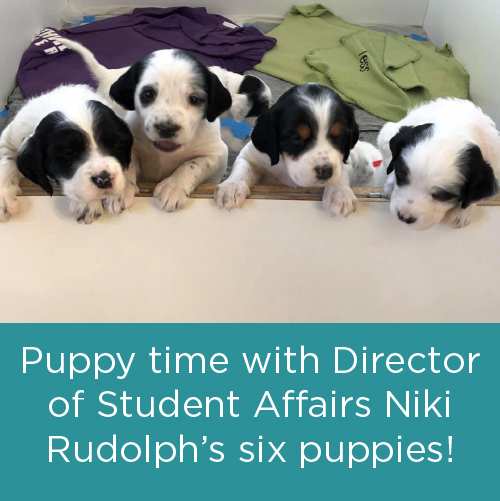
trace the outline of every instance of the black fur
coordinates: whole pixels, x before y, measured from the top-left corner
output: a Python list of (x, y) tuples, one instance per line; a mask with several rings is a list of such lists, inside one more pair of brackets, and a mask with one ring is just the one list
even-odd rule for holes
[(147, 59), (137, 62), (130, 67), (128, 71), (117, 80), (110, 88), (110, 97), (125, 109), (130, 111), (135, 110), (135, 102), (134, 98), (137, 85), (143, 73), (147, 63)]
[(49, 181), (49, 177), (55, 180), (71, 178), (79, 165), (85, 160), (88, 148), (89, 139), (86, 133), (75, 124), (67, 121), (61, 112), (53, 112), (45, 117), (40, 123), (31, 137), (26, 141), (17, 158), (18, 169), (23, 175), (44, 189), (49, 195), (53, 195), (53, 189)]
[(464, 151), (460, 157), (458, 166), (465, 180), (460, 197), (461, 205), (462, 209), (466, 209), (472, 204), (484, 199), (494, 196), (498, 193), (498, 184), (493, 170), (490, 164), (484, 160), (482, 153), (479, 147), (474, 144), (470, 144)]
[(100, 102), (96, 101), (89, 101), (88, 105), (92, 112), (93, 116), (93, 127), (94, 137), (101, 152), (117, 159), (125, 171), (129, 167), (131, 160), (131, 155), (133, 143), (133, 136), (127, 124), (117, 116), (111, 109)]
[(392, 155), (392, 160), (387, 169), (387, 174), (391, 174), (394, 169), (393, 162), (397, 161), (404, 149), (408, 147), (414, 146), (419, 142), (431, 136), (433, 132), (433, 124), (429, 123), (417, 126), (405, 126), (401, 127), (397, 134), (390, 140), (390, 147)]
[[(348, 160), (351, 150), (356, 144), (359, 139), (359, 129), (356, 122), (353, 109), (349, 106), (332, 90), (324, 86), (316, 84), (309, 84), (301, 86), (296, 86), (284, 94), (272, 107), (261, 114), (252, 133), (252, 142), (257, 149), (269, 156), (273, 166), (279, 162), (280, 153), (285, 153), (292, 156), (298, 156), (313, 148), (317, 140), (318, 128), (317, 119), (314, 115), (313, 111), (300, 96), (301, 93), (314, 101), (329, 97), (333, 103), (330, 114), (330, 127), (338, 122), (341, 126), (341, 133), (339, 137), (330, 137), (329, 139), (333, 146), (342, 153), (344, 162)], [(305, 140), (298, 135), (296, 130), (299, 125), (308, 125), (311, 130), (311, 136)]]
[(396, 182), (398, 186), (403, 186), (410, 183), (410, 175), (409, 168), (401, 157), (401, 154), (405, 148), (414, 146), (419, 142), (433, 134), (433, 124), (429, 123), (413, 127), (414, 126), (403, 126), (395, 136), (390, 140), (390, 147), (392, 155), (392, 159), (387, 169), (387, 173), (388, 175), (395, 171)]
[(267, 97), (265, 97), (264, 92), (266, 88), (264, 83), (258, 78), (251, 75), (248, 75), (244, 77), (238, 90), (238, 94), (246, 94), (252, 106), (246, 117), (247, 118), (260, 116), (262, 112), (269, 108), (270, 103)]

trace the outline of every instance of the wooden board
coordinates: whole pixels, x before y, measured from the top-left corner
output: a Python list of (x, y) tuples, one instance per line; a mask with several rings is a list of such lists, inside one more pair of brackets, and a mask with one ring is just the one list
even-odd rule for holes
[[(323, 188), (295, 188), (279, 185), (256, 185), (251, 191), (250, 199), (313, 201), (321, 201), (323, 192)], [(360, 202), (377, 203), (389, 201), (382, 194), (382, 188), (378, 187), (354, 187), (353, 190)], [(48, 196), (39, 186), (26, 179), (22, 179), (20, 184), (22, 191), (22, 196)], [(200, 199), (212, 199), (214, 195), (215, 183), (206, 183), (199, 186), (191, 196), (191, 198)], [(152, 197), (156, 185), (153, 183), (139, 183), (140, 193), (136, 196), (141, 197)], [(482, 206), (500, 206), (500, 195), (478, 204)], [(54, 196), (63, 196), (60, 188), (54, 187)]]

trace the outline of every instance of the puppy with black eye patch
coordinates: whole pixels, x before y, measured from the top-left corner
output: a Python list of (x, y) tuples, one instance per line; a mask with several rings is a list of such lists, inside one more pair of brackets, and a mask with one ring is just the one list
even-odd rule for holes
[(456, 228), (466, 227), (471, 221), (476, 203), (494, 196), (498, 191), (498, 180), (500, 176), (500, 136), (493, 121), (470, 101), (454, 99), (440, 99), (413, 109), (400, 123), (387, 123), (381, 131), (378, 140), (388, 175), (384, 190), (391, 199), (391, 212), (403, 223), (417, 230), (427, 230), (444, 219)]
[(189, 53), (175, 49), (160, 50), (127, 68), (109, 69), (99, 64), (92, 53), (81, 44), (61, 38), (62, 43), (80, 54), (99, 85), (98, 92), (105, 97), (111, 97), (117, 113), (121, 110), (134, 135), (134, 152), (132, 165), (127, 174), (130, 181), (134, 183), (138, 175), (142, 181), (158, 183), (154, 193), (156, 204), (168, 213), (181, 209), (197, 186), (206, 180), (219, 179), (227, 167), (228, 148), (222, 141), (218, 117), (232, 106), (231, 95), (216, 75)]
[[(218, 206), (229, 210), (241, 206), (250, 193), (250, 189), (264, 176), (272, 181), (295, 187), (325, 187), (323, 198), (324, 209), (334, 216), (341, 215), (345, 217), (356, 210), (357, 199), (350, 186), (350, 179), (355, 165), (349, 161), (351, 151), (358, 145), (359, 131), (354, 115), (354, 111), (333, 90), (317, 84), (307, 84), (292, 88), (279, 99), (277, 103), (259, 117), (252, 134), (252, 140), (241, 152), (236, 160), (230, 177), (216, 188), (215, 199)], [(360, 149), (358, 159), (364, 158), (364, 151)]]
[(103, 99), (86, 86), (61, 86), (53, 91), (28, 101), (2, 133), (0, 140), (0, 222), (5, 222), (18, 212), (19, 178), (24, 176), (44, 189), (50, 195), (54, 194), (51, 179), (60, 185), (64, 194), (71, 198), (70, 210), (78, 222), (89, 224), (100, 217), (105, 209), (113, 213), (122, 213), (133, 198), (137, 186), (128, 182), (125, 175), (131, 161), (133, 137), (126, 123), (117, 116)]

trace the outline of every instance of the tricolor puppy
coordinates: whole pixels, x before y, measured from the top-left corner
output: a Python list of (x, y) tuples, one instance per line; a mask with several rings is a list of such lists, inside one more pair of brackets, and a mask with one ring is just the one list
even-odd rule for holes
[(126, 123), (116, 116), (105, 100), (85, 85), (72, 86), (61, 86), (53, 91), (28, 101), (0, 136), (0, 221), (5, 222), (18, 212), (19, 179), (21, 174), (40, 186), (49, 194), (53, 195), (53, 187), (50, 180), (57, 182), (71, 201), (70, 208), (77, 221), (88, 224), (99, 218), (105, 208), (114, 213), (119, 213), (126, 208), (128, 192), (134, 194), (136, 186), (128, 183), (125, 174), (131, 161), (133, 137)]
[(252, 140), (241, 152), (236, 160), (230, 177), (216, 188), (215, 199), (219, 207), (229, 209), (241, 206), (250, 193), (250, 189), (265, 175), (276, 182), (296, 187), (324, 187), (323, 206), (330, 214), (347, 216), (356, 209), (357, 199), (350, 187), (350, 177), (354, 167), (352, 163), (348, 163), (351, 151), (357, 144), (359, 137), (359, 131), (352, 108), (345, 103), (332, 89), (316, 84), (307, 84), (292, 88), (281, 97), (277, 103), (259, 117), (252, 134)]
[(446, 219), (453, 227), (460, 228), (468, 225), (471, 221), (475, 203), (496, 195), (500, 173), (500, 136), (492, 120), (470, 101), (453, 99), (440, 99), (413, 109), (400, 123), (386, 123), (379, 136), (378, 143), (383, 154), (388, 176), (385, 188), (386, 194), (391, 197), (391, 212), (403, 222), (418, 230), (425, 230)]
[(61, 38), (63, 44), (81, 54), (99, 85), (98, 92), (105, 97), (110, 96), (115, 103), (128, 112), (125, 116), (134, 136), (134, 161), (128, 175), (133, 183), (139, 171), (141, 180), (158, 183), (154, 194), (159, 207), (169, 212), (181, 209), (187, 201), (189, 196), (199, 184), (225, 170), (227, 163), (227, 147), (221, 139), (218, 117), (232, 106), (231, 96), (219, 79), (194, 57), (182, 50), (170, 49), (157, 51), (128, 68), (109, 69), (99, 64), (92, 53), (80, 44)]

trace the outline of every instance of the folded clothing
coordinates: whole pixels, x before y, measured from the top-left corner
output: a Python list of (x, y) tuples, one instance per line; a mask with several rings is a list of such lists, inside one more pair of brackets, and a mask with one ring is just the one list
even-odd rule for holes
[(223, 16), (210, 14), (203, 8), (174, 7), (170, 8), (137, 8), (132, 13), (64, 30), (46, 29), (34, 40), (23, 56), (17, 76), (18, 83), (25, 97), (31, 97), (47, 91), (60, 85), (70, 83), (95, 85), (79, 55), (66, 50), (57, 40), (61, 36), (80, 42), (92, 51), (102, 64), (110, 68), (119, 68), (128, 66), (145, 57), (155, 50), (177, 48), (189, 51), (207, 65), (216, 65), (237, 73), (242, 73), (260, 62), (265, 52), (275, 46), (276, 40), (264, 35), (254, 27), (239, 27)]
[(261, 64), (255, 69), (297, 84), (315, 82), (332, 87), (346, 100), (358, 105), (374, 115), (388, 121), (399, 121), (407, 114), (408, 110), (423, 102), (441, 97), (469, 98), (469, 75), (454, 57), (449, 45), (440, 50), (431, 43), (425, 43), (399, 35), (382, 33), (345, 22), (320, 4), (292, 8), (281, 25), (270, 33), (277, 41), (277, 46), (266, 54)]

